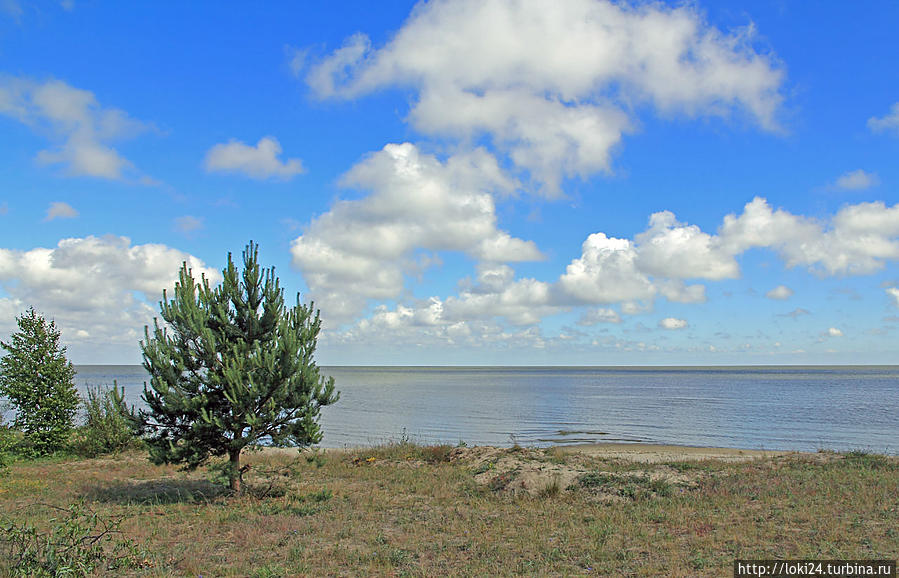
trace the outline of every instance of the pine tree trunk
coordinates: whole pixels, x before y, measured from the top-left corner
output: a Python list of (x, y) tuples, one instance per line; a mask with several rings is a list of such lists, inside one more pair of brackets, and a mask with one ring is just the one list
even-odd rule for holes
[(241, 453), (241, 449), (229, 451), (230, 465), (229, 471), (230, 483), (230, 489), (235, 493), (239, 493), (241, 489), (240, 453)]

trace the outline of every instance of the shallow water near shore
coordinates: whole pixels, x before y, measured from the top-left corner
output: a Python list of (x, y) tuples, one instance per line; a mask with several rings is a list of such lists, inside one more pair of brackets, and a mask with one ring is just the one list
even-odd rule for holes
[[(786, 367), (325, 367), (322, 372), (335, 377), (342, 400), (322, 411), (323, 447), (371, 445), (408, 437), (418, 442), (507, 446), (515, 443), (532, 446), (609, 442), (669, 444), (710, 447), (808, 451), (827, 449), (899, 454), (899, 366)], [(78, 389), (118, 382), (129, 401), (138, 404), (147, 376), (141, 366), (76, 366)]]

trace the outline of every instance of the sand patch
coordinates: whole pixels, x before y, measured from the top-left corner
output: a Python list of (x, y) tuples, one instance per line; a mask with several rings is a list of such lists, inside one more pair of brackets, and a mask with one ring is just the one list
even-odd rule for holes
[(650, 467), (620, 471), (620, 467), (614, 467), (619, 456), (610, 456), (611, 461), (597, 460), (598, 455), (582, 452), (572, 452), (560, 449), (474, 447), (470, 448), (456, 448), (451, 452), (450, 459), (456, 462), (464, 462), (472, 472), (474, 481), (479, 485), (495, 492), (536, 496), (558, 494), (562, 492), (583, 489), (593, 492), (598, 498), (606, 500), (619, 500), (644, 495), (667, 494), (672, 491), (690, 489), (697, 486), (697, 478), (702, 475), (700, 471), (685, 472), (654, 462)]

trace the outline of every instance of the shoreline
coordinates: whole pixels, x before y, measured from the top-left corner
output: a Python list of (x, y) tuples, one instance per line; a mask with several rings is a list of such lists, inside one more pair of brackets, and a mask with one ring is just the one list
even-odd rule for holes
[[(685, 446), (669, 444), (604, 442), (603, 443), (559, 445), (542, 448), (523, 447), (529, 450), (560, 452), (564, 454), (579, 454), (592, 457), (623, 460), (640, 463), (658, 463), (680, 461), (696, 461), (708, 459), (725, 462), (741, 462), (788, 455), (816, 455), (812, 452), (779, 450), (747, 449), (689, 446)], [(374, 445), (337, 448), (315, 448), (322, 453), (342, 454), (371, 450), (380, 446)], [(297, 448), (282, 448), (266, 447), (261, 451), (266, 454), (283, 454), (297, 452)], [(507, 451), (512, 448), (496, 446), (484, 445), (482, 446), (464, 446), (468, 450), (486, 450)]]
[(645, 463), (655, 463), (671, 461), (712, 459), (730, 462), (746, 461), (786, 455), (814, 455), (810, 452), (778, 450), (723, 448), (715, 447), (685, 446), (669, 444), (600, 442), (600, 443), (554, 446), (561, 452), (571, 454), (582, 454), (595, 457), (625, 459), (623, 460)]

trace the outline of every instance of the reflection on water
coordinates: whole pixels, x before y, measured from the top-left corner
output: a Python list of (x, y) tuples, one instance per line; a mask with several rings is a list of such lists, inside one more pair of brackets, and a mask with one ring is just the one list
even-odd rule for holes
[[(899, 454), (899, 367), (882, 367), (529, 368), (501, 367), (482, 368), (328, 367), (323, 372), (335, 376), (342, 400), (322, 411), (325, 447), (358, 446), (399, 439), (404, 433), (426, 444), (435, 442), (504, 445), (541, 445), (622, 441), (742, 448), (786, 449), (812, 451), (819, 449), (864, 449)], [(78, 366), (77, 386), (110, 384), (115, 380), (126, 388), (126, 399), (138, 403), (146, 376), (141, 366)]]

